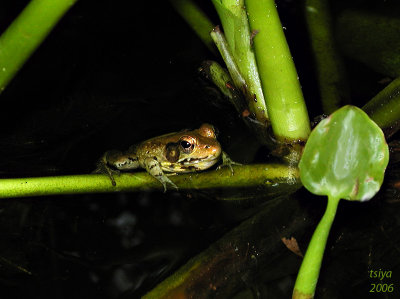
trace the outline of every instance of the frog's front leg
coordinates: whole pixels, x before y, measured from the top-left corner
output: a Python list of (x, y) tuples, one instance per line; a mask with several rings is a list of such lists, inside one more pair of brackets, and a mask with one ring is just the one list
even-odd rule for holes
[(117, 186), (115, 180), (113, 176), (115, 173), (119, 173), (119, 170), (128, 170), (135, 169), (140, 167), (137, 156), (134, 154), (129, 152), (127, 153), (123, 153), (120, 151), (113, 150), (111, 151), (107, 151), (97, 163), (97, 168), (93, 173), (104, 173), (108, 174), (113, 186)]
[(234, 174), (234, 170), (232, 166), (233, 165), (242, 165), (241, 163), (235, 162), (223, 151), (222, 152), (222, 163), (221, 165), (217, 167), (217, 169), (221, 169), (223, 167), (228, 167), (231, 171), (232, 177)]
[(147, 172), (152, 176), (158, 180), (160, 182), (161, 182), (164, 188), (164, 193), (166, 192), (167, 188), (167, 184), (169, 184), (173, 187), (178, 190), (178, 188), (166, 175), (162, 170), (161, 165), (155, 156), (150, 158), (146, 158), (144, 162), (145, 167)]

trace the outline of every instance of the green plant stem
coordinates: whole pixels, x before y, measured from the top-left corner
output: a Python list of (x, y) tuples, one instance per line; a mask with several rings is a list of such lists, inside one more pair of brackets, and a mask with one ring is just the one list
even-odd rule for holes
[(298, 299), (313, 298), (320, 271), (323, 256), (330, 230), (336, 214), (338, 204), (340, 200), (339, 198), (328, 197), (328, 201), (326, 210), (313, 235), (308, 247), (298, 274), (293, 293), (293, 299)]
[(217, 47), (227, 67), (235, 86), (245, 94), (247, 93), (247, 86), (246, 82), (239, 69), (232, 54), (229, 46), (225, 38), (224, 34), (220, 31), (219, 25), (212, 30), (210, 35)]
[(271, 136), (267, 124), (257, 121), (251, 113), (249, 113), (250, 110), (248, 104), (243, 95), (233, 82), (234, 82), (229, 73), (216, 62), (212, 61), (204, 61), (200, 69), (201, 73), (208, 79), (214, 83), (223, 94), (231, 103), (235, 108), (245, 123), (261, 143), (272, 149), (275, 145), (275, 140)]
[(362, 108), (372, 119), (379, 126), (386, 132), (391, 129), (390, 135), (394, 134), (398, 130), (398, 126), (400, 121), (400, 77), (395, 79), (372, 99)]
[(315, 61), (323, 111), (326, 114), (330, 114), (344, 105), (349, 104), (349, 90), (342, 60), (336, 49), (335, 42), (333, 35), (332, 25), (328, 0), (306, 0), (305, 5), (305, 12), (311, 44)]
[(243, 97), (236, 88), (231, 77), (227, 71), (220, 65), (214, 61), (206, 60), (208, 61), (203, 61), (201, 69), (202, 72), (223, 94), (231, 103), (240, 114), (247, 108), (246, 104)]
[(188, 24), (194, 31), (212, 53), (217, 54), (212, 40), (210, 37), (210, 32), (215, 26), (208, 18), (201, 9), (197, 6), (195, 2), (191, 0), (170, 0), (170, 2), (174, 8)]
[[(0, 179), (0, 198), (24, 197), (35, 196), (92, 193), (117, 192), (122, 191), (163, 190), (162, 184), (145, 172), (137, 172), (133, 173), (124, 173), (119, 175), (115, 175), (116, 186), (112, 186), (110, 178), (105, 175), (99, 174), (24, 178)], [(234, 188), (264, 186), (267, 193), (269, 188), (272, 192), (277, 193), (280, 189), (285, 190), (289, 186), (300, 186), (298, 169), (279, 164), (260, 164), (252, 165), (234, 166), (234, 175), (232, 175), (230, 170), (226, 167), (215, 171), (208, 171), (199, 173), (177, 175), (168, 177), (182, 190), (193, 189), (227, 188)]]
[(60, 19), (77, 0), (32, 0), (0, 37), (0, 94), (10, 81), (45, 38)]
[(253, 50), (251, 44), (251, 35), (244, 5), (244, 0), (212, 0), (213, 3), (220, 18), (230, 52), (246, 84), (246, 90), (244, 93), (246, 97), (250, 111), (253, 113), (258, 121), (264, 124), (269, 119), (264, 97), (262, 90), (256, 62)]
[(257, 62), (262, 88), (266, 102), (269, 115), (274, 133), (278, 140), (288, 142), (299, 139), (306, 140), (310, 132), (310, 125), (307, 111), (297, 74), (275, 5), (274, 0), (246, 0), (245, 5), (247, 10), (250, 27), (253, 32), (258, 32), (254, 37), (254, 50)]

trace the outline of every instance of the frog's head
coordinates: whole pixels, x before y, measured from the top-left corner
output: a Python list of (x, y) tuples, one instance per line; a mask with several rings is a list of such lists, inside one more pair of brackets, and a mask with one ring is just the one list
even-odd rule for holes
[(173, 165), (174, 171), (181, 172), (187, 172), (199, 170), (204, 170), (214, 165), (218, 160), (221, 154), (221, 147), (218, 141), (217, 142), (215, 131), (212, 125), (208, 124), (203, 124), (200, 128), (192, 131), (184, 131), (177, 142), (167, 144), (166, 149), (166, 159)]

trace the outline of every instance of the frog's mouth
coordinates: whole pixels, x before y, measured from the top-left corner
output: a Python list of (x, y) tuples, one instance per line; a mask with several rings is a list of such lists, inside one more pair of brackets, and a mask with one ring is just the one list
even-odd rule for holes
[(179, 169), (178, 170), (175, 166), (175, 171), (187, 172), (204, 170), (209, 168), (218, 162), (219, 158), (220, 157), (212, 156), (206, 156), (208, 157), (196, 158), (183, 158), (177, 161), (176, 164), (177, 164)]

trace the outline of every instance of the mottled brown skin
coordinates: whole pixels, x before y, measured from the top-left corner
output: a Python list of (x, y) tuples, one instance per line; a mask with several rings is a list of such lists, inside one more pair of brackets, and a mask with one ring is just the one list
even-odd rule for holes
[(221, 146), (217, 140), (213, 126), (204, 123), (200, 128), (192, 131), (187, 130), (168, 134), (150, 139), (130, 147), (126, 152), (114, 151), (107, 151), (100, 160), (98, 164), (97, 172), (108, 172), (114, 186), (115, 182), (112, 176), (112, 169), (127, 171), (143, 167), (146, 171), (163, 184), (165, 190), (168, 183), (177, 189), (177, 187), (163, 172), (184, 173), (204, 170), (209, 168), (218, 162), (222, 153)]

